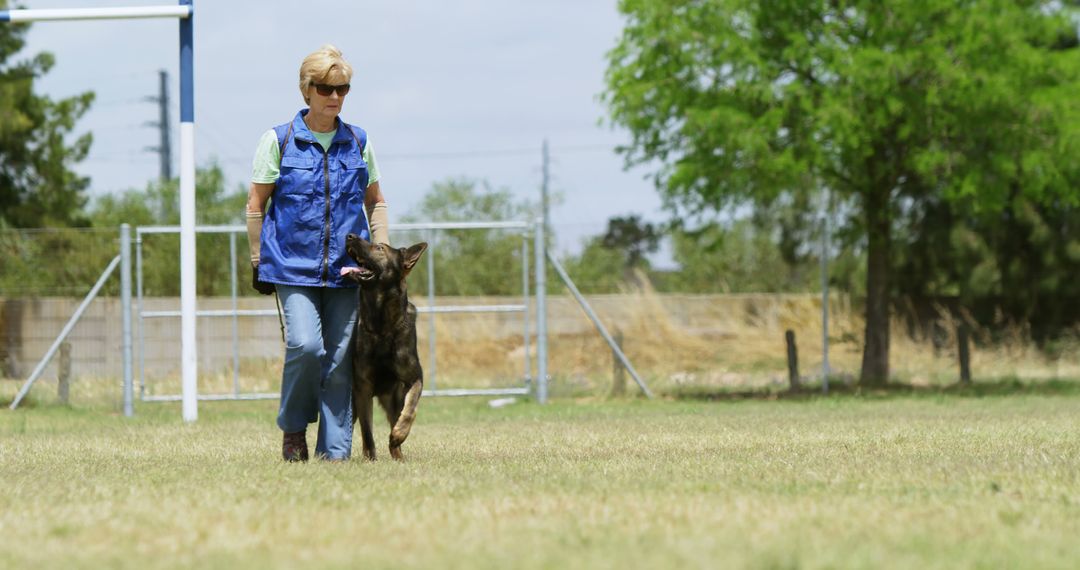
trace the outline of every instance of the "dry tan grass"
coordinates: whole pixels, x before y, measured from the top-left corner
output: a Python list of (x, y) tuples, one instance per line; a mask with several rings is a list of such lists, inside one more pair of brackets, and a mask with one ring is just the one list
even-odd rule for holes
[[(807, 382), (820, 382), (822, 361), (821, 298), (808, 295), (734, 295), (696, 299), (639, 291), (592, 301), (607, 329), (621, 331), (624, 351), (637, 371), (657, 390), (691, 387), (734, 389), (756, 389), (788, 386), (784, 332), (791, 328), (797, 335), (800, 373)], [(478, 382), (486, 386), (520, 376), (525, 349), (521, 336), (508, 336), (504, 318), (473, 314), (467, 318), (436, 317), (438, 372), (458, 382)], [(582, 311), (578, 311), (576, 326), (561, 322), (548, 336), (549, 372), (556, 379), (554, 389), (570, 393), (607, 391), (615, 361), (610, 349)], [(1008, 329), (1005, 340), (990, 344), (990, 331), (976, 329), (972, 336), (985, 344), (971, 346), (971, 367), (976, 379), (1016, 378), (1027, 381), (1080, 376), (1080, 361), (1075, 350), (1060, 351), (1064, 356), (1052, 360), (1030, 342), (1022, 330)], [(945, 386), (959, 379), (955, 322), (943, 312), (941, 320), (947, 336), (937, 350), (929, 339), (911, 338), (897, 318), (893, 321), (891, 363), (894, 381), (919, 386)], [(853, 384), (861, 367), (864, 320), (847, 297), (837, 296), (830, 300), (830, 367), (832, 380)], [(426, 331), (421, 327), (422, 354), (426, 349)]]

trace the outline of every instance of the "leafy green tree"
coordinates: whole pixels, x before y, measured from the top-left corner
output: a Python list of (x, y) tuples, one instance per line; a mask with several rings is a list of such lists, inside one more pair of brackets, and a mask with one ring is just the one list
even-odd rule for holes
[[(440, 295), (512, 295), (521, 293), (521, 240), (507, 230), (443, 230), (423, 235), (394, 237), (395, 246), (409, 245), (398, 240), (414, 241), (429, 240), (431, 247), (427, 254), (435, 262), (436, 290)], [(475, 180), (460, 178), (436, 183), (415, 209), (401, 218), (403, 222), (464, 222), (525, 220), (535, 218), (536, 206), (526, 201), (516, 201), (507, 189), (496, 190)], [(427, 281), (413, 278), (411, 284), (420, 295), (427, 292)]]
[[(164, 181), (156, 180), (148, 183), (145, 190), (133, 190), (97, 198), (90, 207), (90, 218), (96, 228), (116, 228), (124, 222), (136, 226), (161, 225), (180, 225), (178, 179)], [(223, 171), (218, 164), (212, 164), (196, 171), (196, 223), (202, 225), (240, 224), (248, 191), (240, 185), (232, 192), (226, 191)], [(179, 234), (156, 234), (143, 237), (143, 259), (144, 291), (150, 296), (170, 296), (179, 294)], [(199, 295), (229, 295), (231, 286), (229, 238), (227, 234), (202, 233), (196, 239), (197, 291)], [(247, 285), (250, 269), (247, 259), (246, 233), (235, 237), (237, 251), (238, 291), (245, 295), (254, 294)]]
[(646, 284), (642, 280), (648, 280), (650, 265), (646, 255), (657, 251), (663, 234), (661, 228), (654, 224), (642, 221), (639, 215), (610, 217), (604, 234), (587, 239), (581, 253), (563, 261), (575, 284), (581, 291), (589, 293), (613, 293), (627, 287), (640, 287)]
[(751, 219), (741, 219), (728, 224), (713, 224), (691, 231), (682, 229), (672, 232), (673, 256), (681, 270), (665, 276), (659, 288), (666, 291), (741, 293), (748, 292), (784, 292), (812, 290), (816, 285), (810, 282), (817, 274), (812, 271), (813, 259), (802, 259), (795, 267), (788, 263), (777, 244), (776, 231), (762, 228)]
[[(91, 204), (90, 215), (95, 227), (117, 227), (124, 222), (133, 225), (178, 225), (180, 221), (179, 198), (179, 179), (150, 181), (144, 190), (131, 189), (118, 194), (110, 194), (99, 197)], [(247, 196), (247, 190), (241, 186), (231, 192), (226, 191), (223, 169), (216, 163), (196, 170), (196, 201), (195, 205), (196, 223), (203, 225), (220, 225), (240, 222)]]
[[(1026, 326), (1034, 341), (1044, 344), (1080, 319), (1080, 282), (1074, 277), (1080, 273), (1080, 228), (1075, 221), (1080, 218), (1080, 207), (1063, 203), (1044, 205), (1018, 194), (1001, 212), (964, 216), (949, 231), (950, 255), (933, 259), (950, 265), (955, 285), (951, 289), (979, 320), (988, 323), (1003, 320)], [(910, 289), (920, 291), (919, 284), (909, 284)]]
[(840, 234), (856, 239), (866, 258), (866, 329), (860, 382), (869, 387), (888, 381), (889, 313), (895, 230), (911, 226), (933, 201), (960, 205), (973, 212), (1001, 211), (1017, 193), (1037, 201), (1077, 203), (1078, 106), (1075, 95), (1080, 64), (1073, 52), (1060, 47), (1075, 42), (1075, 28), (1056, 3), (1047, 1), (979, 0), (961, 3), (926, 0), (712, 0), (708, 1), (622, 0), (618, 6), (628, 22), (609, 58), (605, 98), (613, 123), (628, 128), (634, 138), (625, 151), (629, 165), (660, 163), (654, 179), (670, 208), (693, 217), (749, 204), (769, 205), (781, 197), (807, 195), (829, 187), (844, 217)]
[[(76, 122), (89, 108), (95, 96), (90, 92), (57, 101), (34, 93), (34, 82), (50, 70), (56, 61), (51, 54), (43, 52), (22, 60), (14, 59), (24, 46), (28, 24), (2, 23), (0, 27), (0, 227), (82, 226), (88, 224), (82, 212), (87, 200), (84, 193), (90, 181), (71, 170), (74, 164), (86, 157), (93, 137), (87, 133), (70, 140)], [(0, 0), (0, 9), (7, 9), (7, 0)]]
[(601, 239), (601, 244), (605, 247), (619, 252), (623, 258), (623, 268), (624, 278), (629, 282), (635, 281), (634, 270), (648, 269), (648, 261), (645, 255), (657, 252), (662, 234), (661, 229), (651, 223), (643, 222), (638, 215), (609, 218), (607, 230)]
[[(49, 296), (82, 296), (86, 294), (112, 259), (117, 255), (117, 230), (97, 230), (85, 228), (52, 227), (40, 229), (26, 229), (10, 228), (0, 229), (0, 297), (11, 298)], [(105, 293), (110, 294), (116, 291), (115, 287)]]
[[(627, 265), (625, 252), (605, 245), (603, 235), (587, 239), (581, 252), (562, 260), (563, 265), (576, 286), (582, 293), (593, 294), (607, 294), (620, 292), (630, 286), (636, 284), (636, 280), (632, 278), (634, 267)], [(549, 272), (549, 281), (558, 286), (552, 291), (560, 291), (562, 286), (561, 280)], [(628, 273), (632, 277), (628, 280)]]

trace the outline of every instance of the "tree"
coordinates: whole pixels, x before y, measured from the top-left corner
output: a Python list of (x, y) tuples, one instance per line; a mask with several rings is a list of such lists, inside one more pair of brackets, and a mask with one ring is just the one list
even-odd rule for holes
[[(628, 280), (625, 252), (604, 246), (604, 236), (600, 235), (585, 239), (582, 250), (579, 254), (567, 257), (562, 262), (567, 272), (581, 292), (591, 294), (605, 294), (616, 293), (627, 288), (628, 284), (637, 280)], [(558, 278), (549, 278), (549, 290), (560, 291), (562, 283)], [(552, 284), (557, 286), (552, 288)]]
[[(179, 198), (179, 184), (177, 179), (163, 180), (155, 179), (147, 184), (144, 190), (131, 189), (121, 193), (101, 196), (94, 201), (90, 209), (90, 216), (95, 227), (114, 228), (125, 222), (134, 225), (180, 225)], [(224, 173), (219, 164), (212, 163), (196, 171), (196, 223), (206, 225), (239, 223), (247, 198), (247, 190), (242, 185), (230, 193), (225, 190)]]
[[(92, 203), (89, 215), (94, 227), (115, 229), (124, 222), (135, 226), (158, 225), (180, 225), (178, 179), (165, 180), (154, 180), (143, 190), (129, 190), (120, 194), (102, 196)], [(240, 224), (248, 190), (241, 185), (231, 193), (226, 191), (223, 171), (218, 164), (211, 164), (196, 171), (196, 223), (205, 225)], [(144, 235), (143, 260), (144, 291), (151, 296), (179, 295), (180, 267), (178, 262), (180, 242), (178, 234)], [(231, 279), (229, 273), (230, 248), (227, 234), (199, 234), (196, 245), (197, 291), (199, 295), (230, 295)], [(237, 269), (240, 281), (239, 293), (251, 295), (256, 294), (246, 285), (250, 270), (245, 235), (237, 237)]]
[(889, 310), (895, 230), (913, 225), (935, 203), (955, 204), (970, 212), (998, 212), (1018, 194), (1034, 200), (1075, 203), (1080, 123), (1075, 94), (1079, 72), (1075, 52), (1061, 47), (1075, 44), (1075, 30), (1057, 3), (1046, 1), (977, 0), (961, 3), (920, 0), (715, 0), (708, 1), (622, 0), (619, 8), (628, 20), (619, 42), (610, 53), (604, 98), (614, 124), (629, 128), (633, 141), (625, 150), (627, 165), (661, 163), (653, 178), (671, 210), (697, 216), (745, 205), (769, 205), (784, 196), (806, 196), (828, 187), (845, 215), (840, 233), (858, 237), (866, 257), (866, 327), (860, 384), (882, 385), (888, 380)]
[(566, 267), (582, 292), (605, 293), (615, 292), (627, 285), (641, 287), (644, 283), (639, 282), (639, 275), (646, 275), (650, 266), (645, 254), (657, 252), (663, 233), (655, 224), (642, 221), (639, 215), (610, 217), (605, 233), (588, 239), (580, 255), (565, 260)]
[[(89, 109), (95, 94), (88, 92), (58, 101), (33, 93), (34, 81), (48, 72), (54, 64), (54, 56), (44, 52), (24, 60), (12, 60), (25, 44), (24, 37), (29, 25), (5, 23), (0, 25), (0, 227), (84, 226), (88, 223), (82, 212), (87, 200), (84, 193), (90, 181), (70, 169), (87, 155), (93, 139), (88, 132), (68, 142), (76, 121)], [(0, 10), (7, 7), (7, 0), (0, 0)]]
[(740, 219), (727, 224), (711, 224), (695, 230), (678, 229), (671, 234), (674, 258), (681, 268), (678, 272), (666, 276), (659, 288), (666, 291), (742, 293), (808, 291), (815, 285), (808, 276), (813, 275), (809, 270), (815, 260), (801, 259), (790, 263), (783, 255), (784, 248), (778, 246), (774, 228), (761, 228), (754, 220)]
[(609, 218), (607, 232), (601, 237), (601, 243), (604, 247), (619, 252), (623, 258), (622, 266), (624, 278), (627, 282), (635, 282), (634, 270), (648, 269), (648, 262), (645, 256), (649, 253), (655, 253), (658, 249), (662, 233), (654, 224), (641, 221), (640, 216), (636, 215)]
[(998, 216), (972, 220), (971, 227), (983, 237), (994, 256), (983, 262), (984, 272), (972, 271), (964, 276), (962, 292), (985, 306), (988, 299), (1001, 300), (1000, 307), (1011, 320), (1029, 325), (1035, 341), (1042, 343), (1077, 321), (1080, 316), (1080, 280), (1075, 279), (1080, 272), (1080, 208), (1066, 204), (1042, 205), (1018, 194)]
[[(510, 238), (506, 230), (446, 230), (431, 234), (395, 238), (395, 246), (408, 245), (414, 241), (434, 239), (427, 256), (434, 261), (439, 293), (443, 295), (520, 295), (522, 266), (520, 240)], [(437, 182), (414, 210), (402, 217), (402, 222), (452, 222), (505, 221), (533, 219), (537, 210), (534, 204), (525, 201), (517, 202), (507, 189), (496, 190), (483, 183), (465, 178)], [(420, 294), (427, 293), (426, 281), (412, 281)], [(409, 242), (396, 243), (400, 238)]]

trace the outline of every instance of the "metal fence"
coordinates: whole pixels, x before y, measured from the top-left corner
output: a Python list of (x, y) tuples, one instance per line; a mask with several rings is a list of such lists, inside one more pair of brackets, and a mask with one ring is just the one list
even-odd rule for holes
[[(179, 236), (180, 226), (151, 226), (136, 228), (135, 236), (136, 280), (136, 344), (139, 399), (145, 402), (180, 401), (182, 395), (169, 393), (169, 386), (155, 394), (155, 377), (167, 376), (175, 370), (175, 366), (154, 367), (148, 375), (148, 344), (162, 338), (170, 327), (170, 322), (181, 318), (181, 310), (169, 306), (174, 302), (179, 303), (179, 299), (160, 299), (155, 303), (147, 299), (144, 254), (147, 236)], [(242, 389), (240, 377), (241, 371), (240, 318), (273, 316), (277, 313), (271, 309), (240, 309), (239, 300), (237, 234), (247, 235), (245, 226), (233, 225), (229, 226), (197, 226), (195, 234), (205, 236), (225, 235), (228, 240), (229, 263), (227, 269), (229, 287), (228, 308), (222, 309), (201, 308), (195, 314), (207, 326), (209, 320), (229, 319), (228, 346), (232, 349), (228, 359), (231, 375), (231, 391), (199, 393), (200, 400), (251, 399), (269, 399), (278, 397), (278, 392)], [(170, 349), (179, 343), (173, 338), (165, 351), (167, 356), (175, 357), (178, 365), (179, 351)], [(221, 345), (216, 342), (203, 342), (201, 349), (208, 350)], [(216, 368), (204, 358), (204, 371), (212, 371)]]
[[(397, 224), (392, 229), (399, 244), (421, 236), (430, 244), (426, 254), (426, 304), (415, 297), (418, 313), (429, 317), (418, 323), (419, 332), (426, 331), (427, 356), (424, 395), (438, 396), (491, 395), (525, 395), (531, 391), (532, 365), (530, 307), (530, 241), (533, 237), (533, 223), (521, 221), (477, 222)], [(519, 314), (523, 354), (520, 377), (504, 378), (505, 386), (480, 388), (445, 385), (440, 381), (436, 348), (438, 341), (435, 314), (481, 314), (486, 313)], [(439, 233), (450, 231), (503, 231), (509, 237), (520, 241), (521, 276), (508, 275), (507, 279), (520, 279), (520, 301), (512, 304), (469, 304), (437, 305), (436, 258), (439, 254)], [(239, 267), (247, 264), (238, 258), (237, 235), (246, 236), (246, 226), (200, 226), (195, 229), (200, 239), (216, 235), (228, 239), (228, 272), (229, 293), (228, 297), (213, 299), (213, 309), (204, 304), (195, 314), (204, 324), (199, 330), (218, 331), (209, 342), (201, 342), (200, 351), (203, 368), (218, 369), (211, 361), (227, 358), (231, 385), (228, 390), (215, 392), (200, 391), (199, 399), (210, 400), (278, 398), (278, 391), (246, 391), (241, 380), (242, 368), (241, 359), (251, 354), (252, 336), (262, 339), (261, 357), (265, 357), (265, 328), (261, 335), (241, 323), (249, 319), (279, 319), (278, 308), (248, 308), (252, 303), (265, 304), (265, 299), (241, 299), (239, 292)], [(135, 231), (136, 285), (136, 345), (139, 395), (144, 402), (181, 400), (181, 394), (166, 391), (176, 383), (165, 381), (166, 390), (155, 389), (155, 370), (173, 372), (173, 368), (148, 361), (148, 353), (155, 350), (153, 345), (166, 335), (170, 327), (158, 322), (177, 322), (181, 315), (180, 308), (163, 306), (177, 300), (149, 299), (145, 293), (145, 251), (152, 236), (175, 236), (180, 232), (177, 226), (138, 227)], [(228, 321), (228, 331), (222, 335), (220, 327), (205, 326), (209, 321)], [(205, 339), (209, 333), (199, 333)], [(497, 263), (510, 260), (492, 260)], [(275, 335), (279, 329), (272, 326)]]
[[(29, 379), (14, 398), (13, 406), (24, 397), (35, 379), (43, 375), (58, 378), (58, 398), (65, 402), (69, 395), (67, 382), (72, 361), (77, 361), (83, 373), (103, 376), (118, 369), (123, 361), (121, 322), (116, 316), (122, 303), (116, 298), (122, 285), (119, 281), (108, 277), (121, 267), (118, 243), (124, 237), (114, 229), (66, 228), (44, 229), (7, 229), (0, 232), (0, 378)], [(110, 394), (118, 396), (122, 393), (114, 383)]]
[[(58, 392), (67, 395), (65, 379), (78, 377), (81, 394), (92, 386), (97, 400), (107, 393), (126, 414), (133, 414), (133, 403), (183, 400), (182, 383), (178, 249), (178, 226), (128, 228), (125, 224), (120, 230), (0, 230), (0, 358), (5, 366), (0, 378), (25, 380), (10, 407), (15, 408), (39, 378), (58, 382)], [(419, 314), (418, 338), (425, 365), (425, 396), (534, 395), (540, 403), (547, 399), (547, 316), (545, 267), (560, 267), (544, 248), (543, 225), (537, 221), (396, 224), (395, 243), (429, 242), (426, 257), (409, 282)], [(275, 299), (256, 295), (247, 284), (250, 266), (237, 241), (246, 243), (245, 226), (207, 226), (198, 228), (197, 312), (198, 400), (270, 399), (279, 397), (284, 333)], [(590, 361), (603, 361), (582, 327), (579, 303), (614, 355), (649, 394), (627, 358), (564, 272), (558, 272), (577, 298), (555, 299), (560, 350), (576, 354), (587, 353)], [(461, 287), (463, 259), (484, 265), (488, 272), (471, 293)], [(617, 299), (602, 301), (600, 313), (614, 318), (638, 303)], [(462, 233), (477, 237), (462, 250)]]

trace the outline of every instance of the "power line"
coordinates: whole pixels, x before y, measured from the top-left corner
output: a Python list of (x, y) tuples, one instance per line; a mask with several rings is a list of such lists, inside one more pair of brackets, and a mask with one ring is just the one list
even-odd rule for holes
[[(450, 151), (442, 152), (402, 153), (377, 154), (379, 162), (390, 160), (435, 160), (459, 158), (475, 158), (509, 156), (534, 156), (536, 152), (535, 148), (528, 148)], [(572, 145), (560, 147), (553, 147), (551, 151), (552, 156), (571, 153), (603, 151), (615, 151), (615, 146), (608, 144), (588, 144), (586, 145)], [(247, 162), (251, 160), (251, 156), (241, 156), (234, 155), (218, 157), (222, 162)]]
[(105, 162), (145, 162), (158, 159), (156, 158), (134, 153), (125, 154), (121, 153), (117, 154), (94, 154), (92, 153), (84, 159), (81, 163)]
[[(378, 156), (379, 160), (410, 160), (458, 158), (511, 155), (535, 155), (536, 148), (526, 148), (481, 150), (471, 150), (440, 152), (390, 154)], [(558, 147), (555, 154), (569, 152), (605, 150), (614, 150), (611, 145), (592, 144), (594, 145), (582, 145)]]
[(123, 106), (127, 107), (133, 104), (145, 102), (146, 98), (135, 98), (129, 99), (106, 100), (108, 101), (95, 100), (92, 108), (95, 109)]

